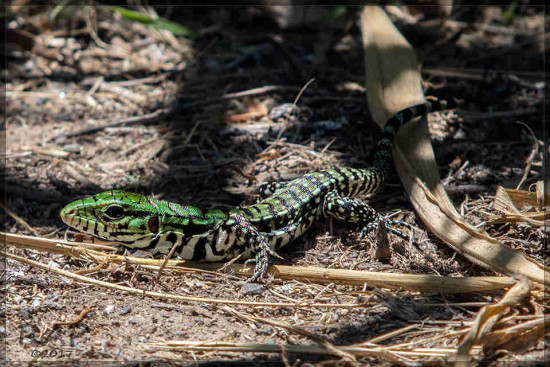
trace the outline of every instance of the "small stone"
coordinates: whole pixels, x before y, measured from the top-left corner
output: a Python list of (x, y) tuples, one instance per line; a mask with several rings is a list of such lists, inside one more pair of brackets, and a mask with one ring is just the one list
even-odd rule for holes
[(83, 148), (81, 145), (75, 144), (67, 144), (63, 146), (63, 150), (70, 153), (78, 153), (82, 152)]
[(268, 327), (264, 328), (263, 328), (259, 330), (262, 333), (266, 335), (271, 335), (273, 333), (273, 329)]
[(23, 69), (28, 72), (30, 72), (35, 68), (35, 64), (34, 60), (30, 59), (23, 64)]
[(91, 331), (90, 327), (88, 325), (80, 323), (79, 325), (78, 323), (78, 327), (83, 333), (87, 333)]
[(21, 327), (21, 332), (24, 337), (30, 337), (34, 336), (34, 330), (29, 325), (25, 325)]
[(132, 310), (132, 308), (128, 306), (124, 307), (123, 307), (119, 313), (121, 315), (125, 315), (131, 312)]
[(22, 271), (17, 271), (13, 272), (12, 276), (15, 278), (23, 278), (25, 277), (25, 273)]
[(128, 319), (128, 323), (131, 325), (140, 326), (143, 324), (139, 321), (137, 321), (133, 319)]
[(241, 288), (241, 292), (245, 295), (257, 295), (263, 293), (264, 289), (265, 289), (262, 285), (254, 283), (245, 283)]
[(23, 301), (23, 297), (16, 295), (14, 295), (12, 300), (14, 304), (19, 305)]
[(21, 308), (19, 311), (20, 314), (23, 318), (27, 320), (32, 318), (29, 309), (25, 308)]
[(115, 305), (109, 305), (105, 307), (105, 312), (108, 313), (112, 313), (114, 311), (115, 307)]
[(467, 138), (467, 134), (466, 133), (463, 129), (460, 129), (454, 134), (453, 139), (458, 140), (463, 140)]
[(298, 113), (299, 109), (297, 106), (291, 103), (287, 103), (274, 107), (269, 113), (269, 117), (274, 120), (285, 117), (285, 119), (288, 114), (294, 114)]
[(56, 262), (52, 260), (50, 260), (48, 264), (49, 267), (57, 269), (61, 268), (61, 266)]
[(58, 303), (51, 301), (46, 301), (42, 303), (42, 307), (43, 309), (47, 308), (50, 309), (54, 309), (59, 310), (63, 308), (63, 306)]

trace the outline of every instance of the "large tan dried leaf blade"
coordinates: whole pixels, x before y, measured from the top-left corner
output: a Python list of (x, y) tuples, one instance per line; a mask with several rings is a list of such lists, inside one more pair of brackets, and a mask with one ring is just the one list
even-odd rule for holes
[[(397, 169), (413, 204), (417, 212), (429, 229), (451, 247), (475, 263), (507, 275), (522, 275), (542, 285), (545, 278), (550, 279), (550, 270), (519, 252), (510, 249), (491, 237), (485, 232), (475, 228), (464, 221), (457, 213), (442, 187), (430, 140), (425, 118), (407, 123), (399, 132), (394, 147), (394, 153)], [(402, 109), (425, 101), (421, 86), (421, 81), (415, 52), (394, 26), (382, 9), (376, 6), (366, 6), (363, 11), (360, 18), (365, 56), (367, 97), (369, 108), (373, 117), (381, 127), (390, 116)]]

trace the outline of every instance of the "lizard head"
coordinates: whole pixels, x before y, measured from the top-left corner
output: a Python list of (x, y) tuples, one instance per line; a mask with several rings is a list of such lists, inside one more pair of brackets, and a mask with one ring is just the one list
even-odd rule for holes
[(190, 236), (203, 233), (213, 226), (220, 219), (225, 217), (221, 211), (214, 210), (206, 213), (193, 206), (184, 206), (129, 192), (112, 190), (72, 202), (63, 208), (60, 214), (63, 222), (74, 228), (105, 240), (123, 243), (126, 247), (137, 248), (144, 248), (156, 243), (154, 240), (167, 231), (178, 232), (185, 236)]
[(111, 190), (72, 202), (63, 208), (60, 214), (62, 221), (74, 228), (105, 240), (116, 241), (126, 244), (148, 243), (159, 231), (159, 201), (146, 196), (122, 191)]

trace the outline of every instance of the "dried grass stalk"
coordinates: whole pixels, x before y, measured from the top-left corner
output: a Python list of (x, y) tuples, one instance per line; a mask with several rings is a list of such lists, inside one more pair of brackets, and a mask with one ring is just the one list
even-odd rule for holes
[(37, 261), (32, 260), (16, 255), (2, 251), (0, 251), (0, 257), (14, 260), (30, 266), (54, 273), (60, 276), (90, 284), (126, 292), (132, 294), (168, 300), (176, 300), (192, 302), (198, 302), (206, 304), (225, 304), (264, 307), (293, 308), (318, 308), (322, 307), (337, 308), (345, 308), (362, 307), (364, 304), (334, 304), (312, 303), (287, 303), (265, 302), (253, 302), (236, 300), (186, 296), (144, 290), (102, 281), (64, 270), (52, 267)]
[[(252, 343), (216, 342), (189, 341), (171, 340), (145, 344), (145, 346), (153, 351), (196, 352), (241, 352), (264, 353), (279, 353), (283, 352), (301, 354), (333, 355), (333, 352), (319, 345), (284, 345)], [(372, 346), (346, 345), (344, 346), (337, 346), (340, 350), (357, 357), (366, 356), (377, 357), (383, 360), (392, 361), (402, 363), (411, 362), (415, 357), (417, 362), (433, 359), (450, 358), (455, 352), (457, 348), (415, 348), (384, 346)], [(474, 352), (480, 352), (480, 348), (474, 347)]]
[[(328, 269), (309, 267), (275, 265), (270, 267), (269, 273), (281, 279), (289, 279), (322, 284), (337, 282), (336, 283), (362, 286), (366, 284), (372, 287), (399, 289), (414, 291), (440, 293), (456, 293), (479, 292), (508, 288), (515, 284), (514, 279), (507, 277), (497, 277), (493, 276), (483, 277), (455, 277), (415, 274), (401, 274), (340, 269)], [(105, 253), (87, 247), (91, 244), (79, 244), (27, 236), (7, 234), (4, 233), (2, 237), (6, 244), (10, 243), (20, 248), (27, 248), (70, 256), (75, 258), (91, 260), (99, 264), (112, 263), (124, 263), (145, 265), (157, 271), (165, 261), (161, 259), (146, 259)], [(218, 271), (221, 267), (238, 275), (249, 277), (253, 272), (253, 267), (242, 264), (235, 264), (225, 265), (213, 263), (196, 263), (179, 260), (169, 260), (166, 265), (166, 270), (183, 271)], [(90, 245), (94, 247), (104, 248), (107, 246), (97, 245)]]

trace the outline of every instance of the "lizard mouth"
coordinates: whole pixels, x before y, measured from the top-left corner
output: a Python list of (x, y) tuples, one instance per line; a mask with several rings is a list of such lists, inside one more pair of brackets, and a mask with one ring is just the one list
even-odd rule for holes
[(68, 207), (71, 205), (68, 205), (61, 210), (60, 215), (61, 218), (64, 223), (71, 226), (71, 224), (73, 221), (75, 217), (75, 211), (76, 211), (74, 207)]
[(67, 210), (64, 208), (61, 212), (61, 214), (60, 215), (62, 220), (67, 224), (68, 224), (67, 221), (71, 220), (73, 217), (74, 219), (75, 209), (71, 209)]
[(108, 232), (106, 227), (102, 224), (97, 222), (96, 220), (90, 219), (82, 213), (79, 213), (78, 209), (70, 208), (64, 208), (60, 214), (62, 221), (67, 225), (79, 231), (87, 233), (92, 235), (103, 240), (111, 241), (116, 239), (111, 238)]
[(61, 210), (60, 215), (61, 218), (64, 223), (70, 226), (73, 226), (75, 221), (79, 216), (79, 212), (77, 206), (76, 208), (75, 203), (71, 203), (66, 206)]
[(91, 220), (85, 211), (82, 207), (83, 202), (77, 202), (69, 204), (62, 209), (60, 213), (60, 216), (63, 222), (69, 226), (81, 231), (96, 235), (98, 235), (98, 229), (100, 229), (97, 222), (95, 220)]

